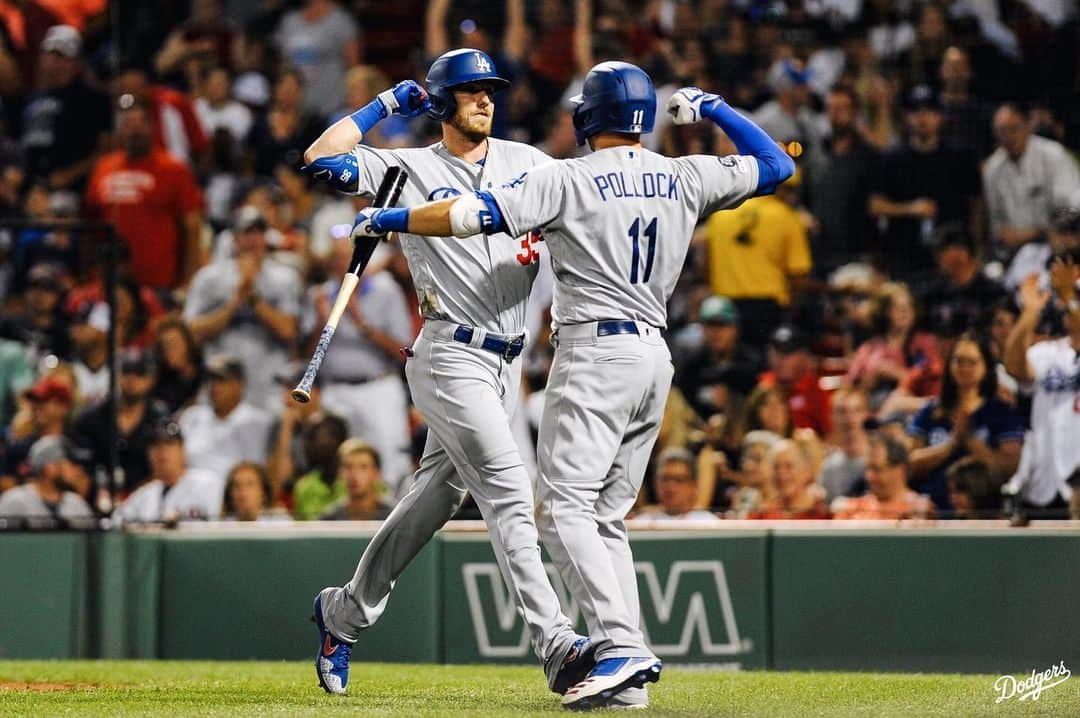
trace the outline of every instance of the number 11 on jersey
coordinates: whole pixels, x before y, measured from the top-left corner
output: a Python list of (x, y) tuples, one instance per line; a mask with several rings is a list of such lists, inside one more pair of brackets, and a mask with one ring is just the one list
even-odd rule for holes
[(630, 284), (639, 284), (639, 275), (641, 260), (640, 235), (644, 235), (648, 239), (647, 251), (644, 270), (641, 274), (640, 283), (647, 283), (651, 276), (654, 261), (657, 235), (657, 218), (653, 217), (648, 223), (642, 232), (641, 227), (643, 220), (635, 219), (629, 229), (628, 233), (632, 241), (632, 262), (630, 276)]

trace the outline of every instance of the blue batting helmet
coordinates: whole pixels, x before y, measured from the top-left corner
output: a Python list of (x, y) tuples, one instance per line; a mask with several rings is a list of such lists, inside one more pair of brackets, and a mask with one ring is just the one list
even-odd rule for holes
[(598, 64), (590, 70), (584, 81), (582, 93), (571, 98), (576, 139), (579, 145), (585, 144), (587, 138), (604, 131), (638, 134), (651, 132), (654, 125), (656, 106), (656, 98), (653, 84), (648, 74), (635, 65), (619, 61), (610, 61)]
[(431, 102), (431, 109), (428, 113), (431, 118), (440, 121), (448, 120), (456, 111), (456, 103), (453, 95), (452, 88), (472, 82), (483, 82), (494, 86), (496, 92), (509, 86), (510, 82), (496, 74), (494, 62), (486, 53), (475, 49), (465, 48), (447, 52), (440, 56), (431, 64), (425, 82), (425, 86)]

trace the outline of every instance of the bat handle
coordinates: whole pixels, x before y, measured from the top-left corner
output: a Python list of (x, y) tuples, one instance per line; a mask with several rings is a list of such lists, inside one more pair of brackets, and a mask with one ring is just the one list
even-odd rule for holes
[(311, 396), (311, 392), (315, 379), (324, 357), (327, 349), (336, 330), (336, 321), (327, 323), (322, 332), (307, 368), (299, 383), (291, 393), (292, 398), (299, 403), (309, 403)]

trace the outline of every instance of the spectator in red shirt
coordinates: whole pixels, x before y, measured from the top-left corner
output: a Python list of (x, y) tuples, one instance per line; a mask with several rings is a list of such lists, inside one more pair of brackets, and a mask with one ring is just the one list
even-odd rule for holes
[(770, 341), (769, 354), (770, 371), (764, 373), (760, 379), (760, 385), (779, 388), (787, 399), (793, 423), (796, 428), (811, 428), (821, 437), (826, 436), (832, 431), (830, 394), (820, 387), (820, 378), (805, 335), (795, 325), (783, 324), (775, 330)]
[(168, 152), (153, 145), (153, 123), (146, 106), (137, 103), (121, 111), (117, 136), (121, 149), (107, 154), (97, 162), (92, 172), (86, 198), (88, 209), (102, 219), (114, 222), (119, 235), (128, 247), (133, 275), (141, 284), (160, 289), (174, 288), (187, 282), (202, 263), (200, 240), (203, 200), (192, 171), (180, 160)]
[(209, 142), (195, 109), (193, 101), (184, 93), (169, 87), (150, 83), (147, 72), (139, 68), (128, 68), (117, 75), (112, 87), (114, 96), (121, 98), (128, 93), (136, 103), (147, 106), (152, 120), (155, 145), (168, 151), (185, 162), (191, 163), (209, 149)]

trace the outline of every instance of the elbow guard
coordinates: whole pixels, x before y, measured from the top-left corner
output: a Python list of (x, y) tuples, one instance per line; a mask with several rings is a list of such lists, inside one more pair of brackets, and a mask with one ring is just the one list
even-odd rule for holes
[(778, 185), (790, 178), (794, 174), (795, 166), (793, 161), (786, 153), (775, 147), (756, 155), (759, 171), (758, 186), (754, 196), (767, 195), (773, 193)]
[(313, 179), (324, 182), (337, 191), (356, 195), (358, 191), (359, 167), (355, 149), (354, 151), (326, 157), (319, 158), (300, 168), (302, 173), (310, 175)]
[(501, 212), (490, 192), (477, 192), (472, 195), (465, 195), (456, 200), (450, 207), (449, 216), (451, 231), (455, 237), (463, 238), (482, 233), (488, 235), (506, 231), (505, 223)]

